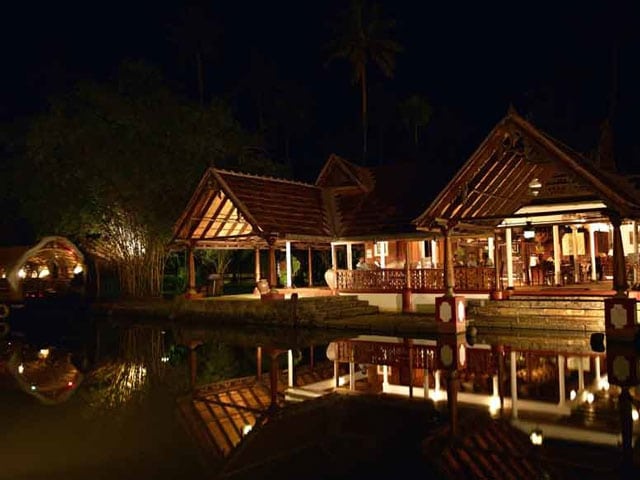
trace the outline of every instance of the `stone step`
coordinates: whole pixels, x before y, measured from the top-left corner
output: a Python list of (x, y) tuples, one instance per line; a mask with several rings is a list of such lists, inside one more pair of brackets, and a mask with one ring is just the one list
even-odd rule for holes
[(573, 317), (567, 316), (522, 315), (516, 316), (492, 315), (490, 316), (480, 315), (476, 315), (472, 317), (468, 317), (471, 324), (479, 328), (485, 327), (487, 328), (510, 329), (546, 330), (592, 332), (604, 331), (604, 316), (599, 317), (585, 316), (577, 316)]

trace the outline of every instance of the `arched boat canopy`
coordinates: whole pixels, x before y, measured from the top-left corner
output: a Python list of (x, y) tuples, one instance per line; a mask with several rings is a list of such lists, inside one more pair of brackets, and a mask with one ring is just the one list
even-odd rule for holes
[(57, 236), (49, 236), (42, 239), (32, 247), (24, 246), (0, 247), (0, 279), (6, 279), (11, 291), (15, 293), (20, 290), (20, 282), (24, 279), (42, 279), (48, 277), (53, 280), (70, 281), (78, 274), (86, 270), (85, 260), (84, 256), (74, 243), (65, 237)]

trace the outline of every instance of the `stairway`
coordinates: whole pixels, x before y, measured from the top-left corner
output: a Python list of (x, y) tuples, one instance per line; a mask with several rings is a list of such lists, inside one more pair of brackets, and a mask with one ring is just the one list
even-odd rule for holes
[(368, 301), (358, 299), (357, 295), (338, 295), (336, 296), (308, 297), (299, 299), (298, 304), (298, 315), (301, 319), (309, 321), (320, 322), (363, 315), (370, 315), (379, 313), (379, 307), (370, 305)]
[(477, 326), (500, 328), (520, 328), (562, 330), (595, 331), (604, 331), (604, 296), (560, 296), (551, 298), (545, 297), (520, 295), (512, 297), (506, 300), (469, 300), (467, 307), (467, 318)]

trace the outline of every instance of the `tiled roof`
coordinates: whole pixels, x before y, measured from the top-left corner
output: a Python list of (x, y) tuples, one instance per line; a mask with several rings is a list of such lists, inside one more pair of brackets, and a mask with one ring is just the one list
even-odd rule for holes
[(423, 442), (424, 456), (440, 475), (436, 478), (451, 479), (494, 479), (517, 480), (547, 478), (556, 478), (556, 475), (550, 475), (550, 467), (541, 464), (536, 457), (536, 452), (526, 434), (514, 428), (506, 421), (484, 419), (480, 417), (461, 425), (458, 436), (452, 438), (448, 426), (434, 433)]
[(206, 172), (183, 213), (176, 223), (174, 229), (174, 240), (183, 241), (230, 243), (238, 241), (255, 245), (271, 236), (293, 240), (305, 239), (328, 242), (330, 237), (330, 232), (321, 189), (313, 185), (287, 180), (215, 169), (211, 168)]
[(336, 192), (336, 210), (338, 214), (337, 236), (344, 238), (366, 236), (370, 237), (399, 234), (415, 233), (416, 229), (412, 221), (428, 204), (438, 191), (441, 184), (427, 173), (424, 166), (417, 163), (400, 163), (366, 168), (366, 172), (371, 179), (372, 189), (359, 195)]
[(326, 236), (330, 235), (322, 199), (321, 191), (318, 187), (304, 183), (225, 171), (218, 171), (220, 176), (243, 206), (264, 232), (272, 232), (293, 235)]
[[(640, 194), (626, 181), (619, 185), (617, 178), (599, 169), (585, 158), (565, 145), (541, 131), (514, 112), (510, 112), (491, 132), (449, 183), (415, 221), (419, 227), (430, 228), (441, 219), (464, 222), (493, 227), (526, 205), (581, 199), (598, 199), (625, 216), (635, 216), (640, 214)], [(543, 185), (538, 196), (532, 196), (529, 185), (535, 178)]]

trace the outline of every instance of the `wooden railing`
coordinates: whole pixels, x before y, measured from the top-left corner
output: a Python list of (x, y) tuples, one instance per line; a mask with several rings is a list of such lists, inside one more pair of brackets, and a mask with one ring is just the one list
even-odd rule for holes
[[(367, 292), (390, 292), (397, 293), (402, 292), (406, 285), (406, 274), (404, 269), (377, 269), (375, 270), (337, 270), (337, 290), (342, 291)], [(495, 282), (495, 269), (491, 267), (454, 267), (455, 290), (473, 292), (487, 292), (493, 289)], [(427, 269), (413, 269), (409, 270), (411, 290), (415, 292), (436, 292), (444, 290), (444, 270), (439, 268)]]

